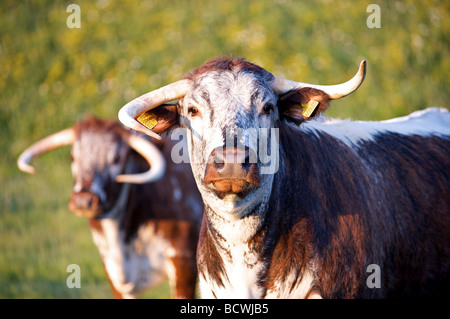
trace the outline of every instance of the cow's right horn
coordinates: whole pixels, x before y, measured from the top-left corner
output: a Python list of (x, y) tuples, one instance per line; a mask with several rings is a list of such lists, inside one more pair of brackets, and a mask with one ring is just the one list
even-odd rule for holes
[(118, 115), (119, 120), (126, 126), (130, 128), (155, 138), (162, 139), (159, 135), (149, 129), (136, 120), (141, 114), (159, 106), (167, 102), (181, 98), (185, 96), (190, 86), (188, 80), (181, 80), (145, 94), (131, 101), (121, 108)]
[(275, 77), (272, 83), (272, 87), (277, 94), (282, 94), (286, 93), (291, 90), (304, 88), (305, 87), (309, 87), (321, 90), (327, 94), (331, 100), (338, 99), (346, 96), (357, 90), (364, 80), (366, 73), (366, 67), (367, 63), (366, 60), (361, 61), (361, 62), (358, 70), (354, 77), (346, 82), (340, 84), (334, 85), (319, 85), (307, 83), (297, 82), (281, 78)]
[(127, 183), (140, 184), (147, 183), (155, 181), (159, 179), (164, 175), (166, 166), (166, 162), (160, 150), (151, 142), (145, 139), (144, 137), (130, 134), (125, 139), (128, 144), (132, 148), (142, 156), (149, 164), (151, 166), (149, 170), (143, 173), (135, 174), (124, 174), (116, 176), (116, 181), (120, 183)]
[(73, 144), (75, 140), (75, 134), (73, 128), (69, 128), (48, 136), (30, 146), (23, 152), (22, 152), (17, 161), (17, 164), (20, 170), (34, 175), (35, 169), (29, 164), (32, 159), (44, 153), (60, 147)]

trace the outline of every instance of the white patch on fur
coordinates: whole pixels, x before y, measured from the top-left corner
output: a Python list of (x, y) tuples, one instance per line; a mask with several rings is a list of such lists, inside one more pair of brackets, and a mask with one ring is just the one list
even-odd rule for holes
[(383, 121), (358, 121), (331, 119), (325, 119), (321, 118), (303, 123), (299, 128), (309, 132), (322, 131), (339, 139), (351, 147), (357, 146), (359, 142), (366, 141), (371, 141), (378, 134), (388, 132), (392, 132), (404, 135), (412, 135), (412, 134), (425, 136), (434, 135), (450, 135), (450, 112), (444, 108), (433, 107), (423, 110), (414, 112), (406, 116), (396, 118)]
[(213, 285), (209, 282), (211, 282), (210, 278), (205, 279), (203, 276), (199, 276), (199, 284), (198, 286), (201, 299), (214, 299), (216, 298), (213, 293), (212, 289)]
[[(81, 133), (73, 145), (71, 151), (73, 158), (71, 165), (74, 182), (73, 192), (76, 193), (83, 191), (83, 187), (89, 186), (89, 190), (96, 194), (104, 202), (108, 199), (104, 189), (104, 180), (108, 174), (111, 180), (115, 180), (115, 177), (121, 173), (125, 164), (125, 160), (115, 162), (115, 158), (125, 159), (129, 147), (122, 143), (117, 143), (112, 134), (92, 129), (87, 129)], [(91, 179), (90, 185), (85, 183)]]
[(126, 245), (124, 238), (124, 234), (119, 228), (117, 219), (104, 218), (99, 220), (102, 226), (102, 233), (92, 229), (93, 239), (98, 248), (106, 269), (114, 288), (126, 298), (134, 298), (142, 291), (150, 287), (160, 284), (167, 276), (167, 269), (166, 258), (167, 260), (166, 252), (172, 256), (176, 254), (170, 249), (170, 245), (165, 239), (157, 235), (152, 227), (145, 226), (141, 226), (138, 231), (137, 238)]
[(169, 279), (169, 283), (170, 289), (172, 293), (172, 297), (176, 295), (176, 279), (177, 281), (176, 272), (176, 268), (174, 264), (171, 260), (166, 260), (165, 266), (166, 272), (168, 275)]
[[(77, 180), (74, 185), (73, 189), (73, 193), (78, 193), (82, 191), (82, 185), (81, 180)], [(77, 166), (72, 163), (72, 167)], [(76, 170), (76, 168), (74, 169), (73, 167), (72, 171)]]
[(294, 272), (287, 276), (286, 280), (282, 282), (275, 283), (275, 288), (267, 291), (265, 298), (270, 299), (276, 298), (287, 299), (287, 298), (294, 299), (304, 299), (312, 288), (314, 280), (314, 274), (308, 270), (304, 272), (301, 282), (296, 285), (292, 291), (290, 291), (290, 287), (292, 286), (292, 282), (296, 279)]
[[(229, 281), (223, 280), (225, 287), (219, 287), (208, 278), (206, 280), (200, 275), (200, 290), (203, 298), (261, 298), (264, 290), (257, 283), (257, 276), (263, 267), (263, 263), (258, 261), (256, 252), (251, 252), (247, 243), (257, 232), (260, 228), (262, 223), (261, 212), (265, 208), (271, 192), (274, 174), (261, 174), (261, 183), (243, 199), (233, 194), (227, 195), (222, 199), (217, 196), (211, 185), (205, 185), (203, 181), (207, 163), (212, 151), (218, 147), (230, 146), (225, 139), (236, 136), (241, 144), (251, 148), (255, 151), (257, 128), (263, 127), (269, 128), (273, 125), (274, 117), (258, 113), (266, 102), (276, 103), (276, 98), (273, 92), (269, 87), (261, 88), (261, 84), (253, 74), (240, 72), (236, 73), (221, 70), (208, 72), (197, 80), (196, 92), (190, 92), (180, 101), (182, 110), (182, 125), (188, 128), (188, 142), (189, 156), (193, 173), (204, 202), (213, 212), (209, 211), (208, 218), (221, 237), (227, 239), (220, 244), (226, 251), (220, 252)], [(189, 106), (196, 106), (201, 116), (192, 117), (187, 111)], [(209, 105), (202, 95), (205, 91), (209, 96)], [(260, 211), (255, 210), (256, 205), (260, 206)], [(249, 129), (253, 130), (244, 134)], [(251, 211), (253, 215), (248, 216)]]
[(220, 242), (219, 246), (225, 250), (218, 249), (224, 264), (224, 271), (228, 279), (224, 278), (222, 280), (225, 287), (219, 286), (206, 275), (206, 281), (201, 275), (199, 279), (202, 298), (241, 298), (262, 298), (264, 289), (257, 284), (258, 280), (258, 274), (262, 271), (264, 264), (258, 260), (258, 252), (252, 251), (247, 242), (255, 235), (262, 225), (262, 217), (257, 215), (238, 219), (226, 220), (220, 216), (213, 213), (209, 217), (214, 228), (219, 233), (221, 238), (226, 238), (226, 240)]
[[(256, 145), (255, 128), (263, 127), (268, 128), (273, 124), (271, 117), (259, 115), (259, 111), (267, 101), (276, 104), (276, 98), (272, 90), (268, 87), (262, 88), (255, 75), (241, 72), (235, 73), (228, 71), (221, 70), (207, 72), (197, 80), (197, 89), (187, 94), (180, 102), (182, 111), (181, 124), (188, 129), (187, 139), (188, 143), (189, 157), (193, 173), (204, 202), (216, 212), (228, 219), (236, 219), (241, 218), (258, 203), (262, 201), (270, 192), (274, 174), (261, 174), (261, 182), (258, 188), (249, 193), (247, 197), (241, 200), (235, 195), (227, 196), (220, 200), (211, 188), (204, 185), (203, 180), (208, 160), (211, 153), (215, 148), (224, 146), (226, 142), (224, 139), (223, 132), (230, 136), (238, 136), (242, 143), (245, 139), (245, 135), (240, 134), (251, 128), (248, 138), (248, 143)], [(187, 111), (190, 106), (196, 106), (201, 116), (191, 116)], [(203, 91), (209, 95), (209, 105), (202, 95)], [(251, 147), (255, 145), (245, 145)]]
[(247, 243), (258, 231), (261, 227), (263, 222), (263, 218), (259, 215), (255, 215), (249, 216), (242, 218), (237, 218), (233, 215), (227, 214), (222, 214), (221, 214), (220, 210), (218, 214), (217, 212), (211, 214), (207, 213), (209, 219), (215, 230), (219, 233), (221, 237), (226, 239), (227, 243), (223, 243), (224, 247), (229, 248), (229, 243), (234, 243), (238, 244)]
[[(224, 260), (226, 277), (228, 277), (228, 282), (224, 277), (223, 282), (225, 287), (219, 286), (209, 278), (205, 279), (200, 275), (200, 289), (202, 298), (213, 298), (215, 297), (221, 299), (246, 299), (263, 298), (263, 288), (257, 284), (258, 278), (257, 276), (263, 268), (264, 266), (262, 262), (258, 262), (257, 254), (249, 251), (247, 242), (227, 247), (229, 250), (233, 260), (227, 260), (228, 256), (222, 254), (222, 259)], [(252, 268), (248, 266), (252, 264)]]
[(133, 291), (135, 287), (134, 283), (129, 281), (127, 277), (127, 270), (124, 265), (124, 249), (123, 240), (120, 235), (117, 221), (112, 219), (104, 219), (100, 221), (102, 228), (102, 233), (92, 229), (93, 240), (98, 248), (104, 264), (104, 266), (115, 289), (119, 292), (126, 298), (133, 298)]

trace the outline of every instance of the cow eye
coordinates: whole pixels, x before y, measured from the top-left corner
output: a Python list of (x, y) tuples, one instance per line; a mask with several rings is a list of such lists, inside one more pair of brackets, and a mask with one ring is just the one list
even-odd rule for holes
[(192, 106), (188, 108), (188, 113), (192, 115), (193, 116), (194, 116), (198, 115), (199, 111), (198, 110), (195, 106)]
[(271, 114), (270, 113), (273, 109), (273, 104), (271, 103), (266, 103), (263, 108), (263, 112), (267, 114)]

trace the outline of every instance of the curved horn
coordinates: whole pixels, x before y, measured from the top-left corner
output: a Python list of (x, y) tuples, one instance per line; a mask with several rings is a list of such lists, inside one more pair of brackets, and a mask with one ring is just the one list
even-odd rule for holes
[(140, 184), (152, 182), (157, 180), (164, 175), (166, 166), (166, 162), (161, 152), (154, 144), (140, 136), (130, 134), (126, 140), (130, 147), (140, 154), (149, 164), (151, 166), (149, 170), (143, 173), (135, 174), (124, 174), (116, 176), (116, 181), (119, 183), (127, 183)]
[(187, 80), (181, 80), (145, 94), (131, 101), (121, 108), (118, 115), (120, 121), (126, 126), (140, 132), (160, 140), (160, 136), (149, 129), (136, 120), (137, 117), (143, 113), (169, 101), (181, 98), (186, 94), (189, 88), (189, 84)]
[(71, 145), (75, 140), (75, 133), (73, 128), (69, 128), (53, 134), (52, 134), (28, 147), (24, 152), (22, 152), (17, 161), (17, 164), (20, 170), (31, 174), (35, 174), (35, 169), (29, 164), (31, 160), (40, 155), (46, 152), (53, 150), (62, 146)]
[(272, 87), (274, 91), (278, 94), (283, 94), (294, 89), (299, 89), (305, 87), (309, 87), (321, 90), (325, 92), (331, 99), (338, 99), (350, 94), (356, 90), (361, 85), (364, 80), (366, 73), (366, 60), (362, 60), (360, 64), (359, 69), (355, 76), (347, 82), (336, 85), (318, 85), (293, 81), (285, 79), (275, 77), (272, 83)]

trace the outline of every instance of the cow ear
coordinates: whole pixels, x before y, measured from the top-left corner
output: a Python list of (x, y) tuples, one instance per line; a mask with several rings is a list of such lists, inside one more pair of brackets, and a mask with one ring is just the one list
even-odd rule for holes
[(158, 134), (162, 133), (178, 125), (178, 121), (179, 117), (178, 112), (178, 104), (163, 104), (151, 110), (145, 112), (140, 115), (136, 120), (149, 129)]
[(278, 108), (280, 112), (280, 118), (284, 118), (298, 125), (307, 120), (313, 119), (328, 108), (330, 98), (326, 93), (320, 90), (308, 87), (296, 89), (278, 97)]

